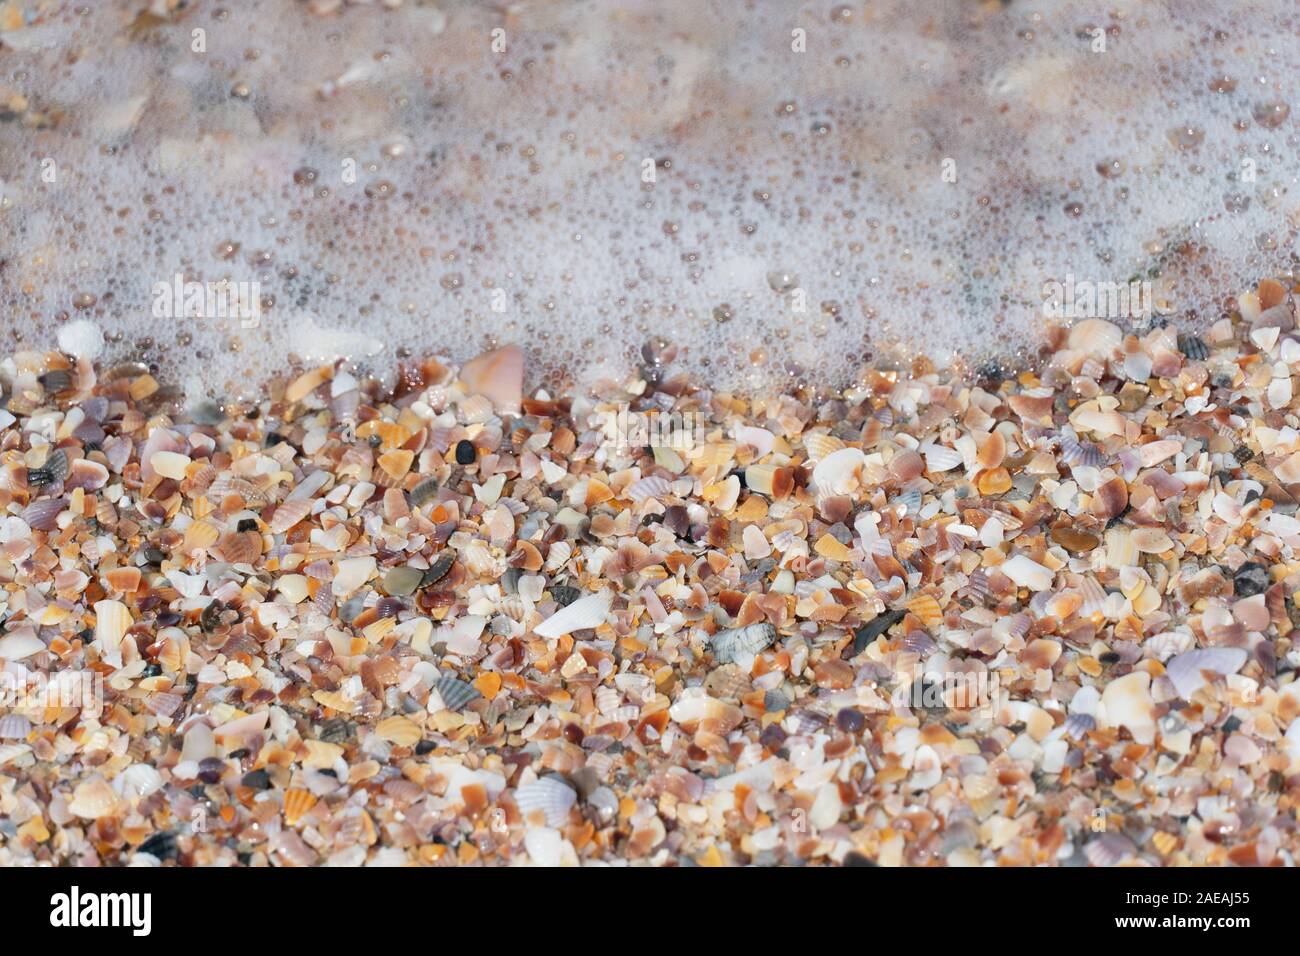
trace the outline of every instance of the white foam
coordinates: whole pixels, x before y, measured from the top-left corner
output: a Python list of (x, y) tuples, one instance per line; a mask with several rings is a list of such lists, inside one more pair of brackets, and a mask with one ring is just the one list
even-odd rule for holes
[[(296, 350), (304, 360), (339, 351), (389, 372), (404, 349), (462, 359), (507, 340), (527, 348), (532, 385), (621, 375), (650, 338), (678, 342), (680, 366), (723, 387), (758, 387), (797, 378), (842, 385), (867, 358), (925, 352), (943, 363), (1031, 352), (1042, 330), (1042, 285), (1050, 280), (1118, 281), (1159, 268), (1169, 280), (1179, 323), (1216, 319), (1227, 295), (1294, 261), (1300, 212), (1295, 115), (1268, 126), (1270, 104), (1291, 102), (1300, 68), (1300, 24), (1291, 0), (1130, 2), (788, 4), (650, 0), (498, 6), (348, 5), (323, 18), (288, 0), (195, 6), (170, 24), (135, 23), (139, 2), (55, 5), (3, 41), (0, 107), (18, 115), (1, 125), (0, 312), (13, 335), (34, 348), (68, 340), (70, 320), (91, 320), (106, 333), (106, 358), (145, 358), (170, 377), (227, 398), (246, 391)], [(179, 273), (196, 281), (259, 281), (266, 307), (255, 329), (232, 319), (154, 319), (149, 290)], [(769, 285), (771, 272), (797, 276), (807, 313)], [(1090, 25), (1107, 29), (1105, 52), (1094, 52)], [(641, 181), (644, 158), (660, 160), (653, 184)], [(1191, 149), (1176, 146), (1175, 127), (1193, 127)], [(791, 51), (791, 30), (806, 31), (806, 53)], [(1111, 179), (1096, 168), (1118, 158), (1125, 168)], [(495, 28), (505, 30), (506, 52), (492, 52)], [(1224, 74), (1236, 81), (1230, 93), (1211, 89)]]

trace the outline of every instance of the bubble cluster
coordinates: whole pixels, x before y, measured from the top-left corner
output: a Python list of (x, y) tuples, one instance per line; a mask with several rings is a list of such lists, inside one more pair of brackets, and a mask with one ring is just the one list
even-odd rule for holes
[[(1217, 319), (1229, 297), (1262, 275), (1292, 270), (1300, 221), (1293, 86), (1300, 73), (1300, 13), (1288, 0), (1090, 4), (1003, 2), (807, 4), (671, 0), (465, 6), (260, 2), (190, 4), (166, 19), (123, 0), (32, 7), (22, 26), (0, 31), (0, 313), (12, 347), (51, 348), (62, 340), (89, 341), (108, 359), (145, 360), (196, 394), (237, 397), (287, 361), (343, 357), (389, 375), (404, 355), (431, 351), (458, 360), (510, 340), (527, 349), (533, 385), (621, 378), (650, 342), (674, 342), (677, 366), (720, 388), (760, 389), (792, 382), (844, 385), (867, 363), (925, 354), (941, 364), (1024, 357), (1041, 336), (1045, 282), (1162, 277), (1179, 324)], [(155, 284), (256, 283), (259, 317), (155, 314)]]

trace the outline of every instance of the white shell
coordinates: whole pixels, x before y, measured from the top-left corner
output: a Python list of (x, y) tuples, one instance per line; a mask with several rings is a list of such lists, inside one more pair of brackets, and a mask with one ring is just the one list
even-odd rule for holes
[(1090, 357), (1104, 360), (1109, 358), (1122, 343), (1123, 335), (1119, 327), (1113, 323), (1100, 319), (1085, 319), (1074, 324), (1070, 329), (1068, 341), (1068, 348)]
[(594, 628), (605, 622), (612, 604), (613, 591), (607, 589), (600, 592), (583, 597), (562, 608), (534, 629), (535, 635), (545, 638), (557, 638), (573, 631)]
[(563, 782), (554, 773), (518, 787), (515, 792), (515, 802), (522, 814), (526, 816), (535, 811), (542, 811), (549, 826), (559, 828), (566, 823), (571, 809), (577, 801), (577, 794), (572, 788)]
[(94, 608), (96, 616), (95, 639), (102, 653), (108, 653), (115, 649), (133, 622), (126, 606), (119, 601), (103, 600), (95, 603)]
[(946, 471), (959, 466), (963, 461), (962, 455), (954, 449), (934, 444), (925, 444), (919, 449), (926, 462), (927, 471), (934, 473)]
[(113, 781), (113, 786), (119, 795), (128, 800), (145, 798), (161, 789), (165, 785), (162, 776), (155, 768), (147, 764), (136, 763), (125, 769)]
[(864, 453), (858, 448), (843, 448), (828, 455), (818, 463), (813, 472), (813, 481), (819, 494), (830, 495), (846, 493), (854, 489), (857, 483), (857, 476), (864, 465), (866, 460)]
[(1016, 555), (1004, 562), (998, 569), (1009, 578), (1018, 586), (1023, 586), (1035, 591), (1043, 591), (1048, 589), (1052, 586), (1053, 572), (1048, 568), (1023, 555)]
[(710, 639), (715, 659), (721, 663), (732, 663), (739, 654), (757, 654), (775, 641), (776, 630), (770, 623), (757, 623), (741, 628), (734, 628), (719, 632)]
[(1153, 743), (1156, 726), (1154, 704), (1150, 690), (1151, 676), (1143, 671), (1135, 671), (1108, 683), (1102, 695), (1101, 710), (1105, 720), (1098, 722), (1104, 727), (1123, 727), (1129, 730), (1136, 742), (1143, 744)]
[(0, 657), (7, 661), (17, 661), (45, 650), (46, 646), (29, 627), (13, 631), (0, 638)]
[(628, 486), (625, 493), (625, 497), (638, 505), (650, 498), (662, 499), (670, 493), (671, 483), (661, 476), (654, 475), (642, 478)]
[(1223, 675), (1235, 673), (1244, 665), (1248, 655), (1245, 649), (1237, 647), (1211, 647), (1194, 649), (1173, 657), (1167, 665), (1167, 675), (1182, 698), (1187, 699), (1206, 684), (1202, 671)]

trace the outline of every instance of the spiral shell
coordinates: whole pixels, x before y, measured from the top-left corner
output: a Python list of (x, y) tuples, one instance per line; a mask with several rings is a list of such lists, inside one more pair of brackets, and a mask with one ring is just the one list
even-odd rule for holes
[(710, 641), (715, 659), (721, 663), (732, 663), (741, 654), (755, 655), (771, 645), (776, 639), (776, 630), (770, 623), (757, 623), (745, 627), (728, 629), (714, 634)]

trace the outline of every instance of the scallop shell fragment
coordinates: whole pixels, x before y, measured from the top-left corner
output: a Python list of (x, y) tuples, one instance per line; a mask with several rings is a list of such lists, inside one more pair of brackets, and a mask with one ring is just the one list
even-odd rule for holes
[(121, 800), (111, 786), (101, 776), (95, 776), (80, 784), (75, 790), (71, 799), (68, 803), (68, 810), (77, 817), (94, 820), (114, 815), (121, 804)]
[(564, 783), (557, 775), (548, 774), (530, 783), (520, 785), (515, 791), (514, 797), (517, 808), (526, 817), (538, 811), (542, 814), (548, 826), (560, 828), (567, 822), (571, 809), (576, 805), (577, 795), (573, 788)]
[(468, 703), (482, 695), (472, 684), (451, 676), (442, 676), (435, 682), (434, 688), (438, 693), (446, 709), (454, 711), (458, 711)]

